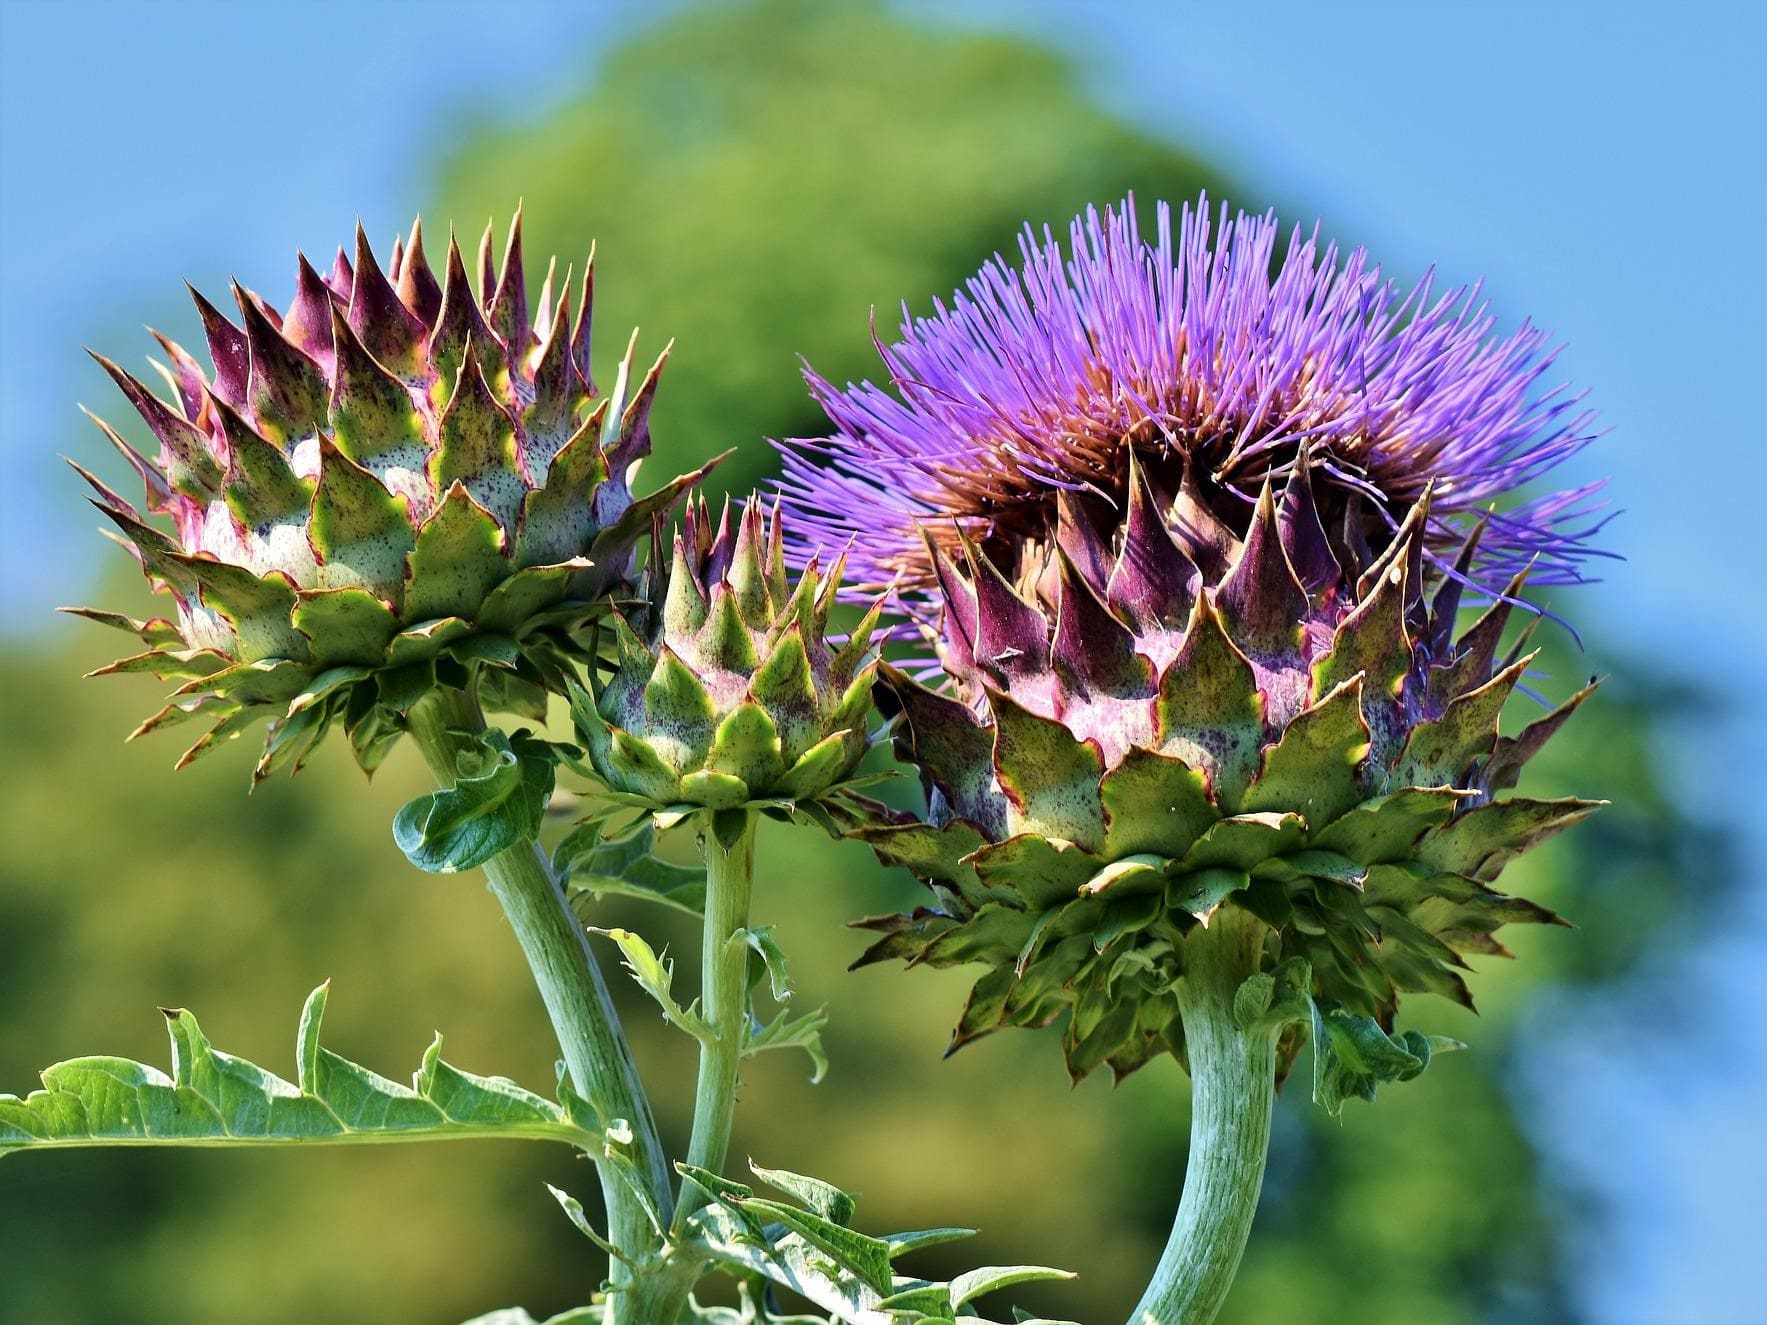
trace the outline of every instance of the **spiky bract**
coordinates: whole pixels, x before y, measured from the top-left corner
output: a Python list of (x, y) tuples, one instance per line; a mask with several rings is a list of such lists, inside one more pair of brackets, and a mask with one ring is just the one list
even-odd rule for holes
[[(1283, 485), (1303, 445), (1311, 450), (1320, 512), (1334, 543), (1379, 555), (1430, 479), (1437, 489), (1423, 541), (1431, 557), (1447, 558), (1491, 503), (1548, 471), (1589, 441), (1592, 417), (1565, 388), (1536, 391), (1554, 356), (1543, 333), (1529, 325), (1500, 338), (1477, 289), (1434, 294), (1430, 278), (1403, 296), (1358, 249), (1346, 256), (1297, 230), (1278, 264), (1276, 218), (1221, 214), (1213, 229), (1206, 200), (1183, 211), (1176, 227), (1162, 202), (1155, 243), (1142, 241), (1131, 199), (1102, 216), (1091, 210), (1073, 222), (1067, 254), (1051, 231), (1024, 231), (1018, 268), (997, 256), (929, 318), (904, 318), (899, 342), (880, 347), (894, 391), (866, 383), (841, 390), (810, 372), (809, 384), (835, 426), (831, 435), (783, 445), (793, 558), (852, 540), (850, 583), (857, 595), (896, 586), (905, 612), (926, 621), (937, 608), (936, 573), (917, 528), (954, 554), (960, 529), (1011, 577), (1055, 535), (1058, 494), (1091, 494), (1124, 509), (1130, 452), (1163, 490), (1178, 490), (1180, 476), (1207, 518), (1243, 532), (1265, 478)], [(1492, 590), (1537, 559), (1536, 583), (1578, 579), (1594, 527), (1591, 486), (1543, 495), (1491, 515), (1471, 574)]]
[(733, 526), (728, 503), (715, 529), (704, 501), (690, 501), (667, 574), (653, 577), (647, 602), (633, 618), (611, 617), (618, 661), (613, 674), (596, 694), (575, 690), (572, 711), (594, 772), (617, 797), (657, 810), (683, 812), (753, 805), (783, 810), (811, 805), (847, 784), (868, 747), (866, 728), (878, 658), (872, 639), (879, 611), (875, 607), (839, 646), (827, 636), (842, 572), (839, 563), (825, 577), (814, 558), (791, 585), (784, 562), (781, 524), (753, 500), (741, 507)]
[(1505, 923), (1553, 921), (1550, 911), (1490, 887), (1509, 858), (1591, 811), (1590, 801), (1493, 800), (1584, 695), (1514, 736), (1498, 735), (1498, 714), (1532, 656), (1498, 656), (1511, 602), (1501, 599), (1457, 641), (1451, 639), (1461, 582), (1453, 577), (1425, 604), (1423, 542), (1431, 496), (1427, 488), (1380, 559), (1353, 571), (1340, 565), (1321, 527), (1304, 458), (1278, 501), (1266, 484), (1244, 537), (1215, 546), (1225, 570), (1206, 575), (1167, 528), (1175, 517), (1132, 469), (1127, 519), (1102, 533), (1079, 502), (1065, 502), (1045, 595), (1021, 595), (973, 540), (963, 540), (961, 567), (936, 548), (929, 553), (943, 600), (942, 661), (959, 694), (940, 694), (886, 668), (879, 704), (901, 714), (898, 751), (922, 771), (931, 822), (903, 817), (859, 831), (885, 860), (906, 865), (933, 888), (937, 906), (861, 923), (883, 934), (860, 961), (900, 958), (929, 965), (986, 964), (958, 1024), (954, 1046), (1004, 1025), (1043, 1025), (1070, 1011), (1063, 1041), (1075, 1078), (1107, 1063), (1120, 1078), (1164, 1050), (1184, 1058), (1176, 992), (1186, 935), (1224, 906), (1245, 908), (1268, 923), (1267, 962), (1306, 958), (1317, 995), (1390, 1026), (1400, 991), (1433, 991), (1470, 1005), (1461, 953), (1504, 953), (1492, 933)]
[[(155, 364), (177, 403), (169, 405), (118, 366), (99, 358), (159, 441), (153, 460), (98, 423), (146, 485), (145, 514), (88, 473), (102, 509), (122, 531), (155, 587), (173, 597), (175, 617), (142, 622), (92, 609), (80, 614), (137, 632), (149, 648), (100, 672), (146, 671), (184, 683), (138, 733), (197, 717), (215, 724), (179, 761), (182, 765), (261, 717), (274, 717), (256, 775), (310, 750), (333, 721), (342, 720), (361, 766), (372, 771), (401, 731), (403, 713), (438, 681), (462, 687), (478, 672), (485, 704), (538, 714), (584, 649), (579, 631), (607, 592), (631, 575), (635, 543), (693, 475), (634, 502), (628, 478), (649, 449), (649, 413), (663, 357), (632, 391), (630, 348), (611, 395), (599, 397), (589, 366), (593, 265), (586, 266), (573, 317), (569, 271), (555, 295), (551, 271), (530, 318), (523, 273), (518, 212), (497, 272), (489, 229), (479, 250), (477, 297), (453, 240), (440, 282), (426, 263), (420, 223), (382, 270), (358, 225), (353, 262), (341, 249), (326, 276), (300, 258), (295, 296), (283, 311), (235, 284), (238, 326), (193, 290), (214, 366), (212, 377), (177, 344), (158, 336), (169, 362)], [(167, 517), (170, 533), (147, 521)]]

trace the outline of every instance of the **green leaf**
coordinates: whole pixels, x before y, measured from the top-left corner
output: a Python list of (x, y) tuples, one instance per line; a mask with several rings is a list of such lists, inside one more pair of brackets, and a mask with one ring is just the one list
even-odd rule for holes
[(1028, 1282), (1071, 1279), (1075, 1277), (1071, 1272), (1041, 1266), (994, 1266), (979, 1268), (959, 1275), (950, 1282), (950, 1290), (953, 1306), (960, 1308), (973, 1298), (1007, 1287)]
[(885, 1240), (890, 1246), (892, 1259), (925, 1247), (943, 1244), (976, 1236), (977, 1230), (955, 1226), (916, 1230), (888, 1236)]
[(1332, 1116), (1339, 1118), (1344, 1100), (1353, 1097), (1374, 1101), (1379, 1084), (1408, 1081), (1423, 1073), (1433, 1053), (1465, 1047), (1458, 1042), (1409, 1030), (1393, 1038), (1371, 1017), (1351, 1015), (1330, 1002), (1312, 1002), (1314, 1045), (1314, 1100)]
[(23, 1149), (100, 1145), (221, 1145), (328, 1144), (507, 1137), (560, 1141), (592, 1149), (599, 1143), (558, 1105), (505, 1079), (470, 1075), (440, 1060), (440, 1038), (430, 1046), (411, 1087), (401, 1085), (337, 1055), (318, 1042), (329, 989), (323, 984), (306, 1000), (297, 1037), (295, 1083), (242, 1059), (212, 1048), (194, 1016), (186, 1010), (165, 1011), (172, 1050), (172, 1073), (130, 1060), (108, 1057), (75, 1058), (44, 1070), (43, 1089), (22, 1098), (0, 1094), (0, 1155)]
[(892, 1320), (920, 1321), (953, 1321), (955, 1317), (949, 1285), (923, 1282), (895, 1291), (878, 1303), (879, 1309), (888, 1313)]
[(586, 908), (579, 903), (583, 895), (595, 900), (608, 895), (628, 896), (654, 902), (699, 918), (703, 913), (706, 883), (704, 866), (689, 866), (663, 861), (651, 854), (657, 832), (652, 822), (646, 820), (632, 833), (613, 841), (601, 841), (598, 825), (585, 825), (561, 842), (553, 860), (556, 872), (569, 878), (569, 890), (580, 916)]
[(782, 1011), (770, 1022), (760, 1026), (751, 1023), (745, 1035), (742, 1053), (746, 1057), (767, 1050), (793, 1048), (802, 1048), (812, 1059), (812, 1084), (819, 1084), (827, 1072), (828, 1061), (821, 1042), (821, 1033), (828, 1020), (825, 1009), (820, 1008), (795, 1016)]
[(430, 873), (453, 873), (478, 866), (507, 848), (538, 836), (554, 781), (556, 757), (550, 746), (519, 731), (512, 737), (491, 730), (478, 738), (474, 748), (460, 753), (455, 786), (417, 798), (401, 809), (394, 821), (394, 840), (414, 865)]
[(751, 1198), (737, 1202), (743, 1211), (759, 1219), (778, 1222), (823, 1252), (839, 1268), (859, 1278), (864, 1284), (880, 1294), (890, 1291), (892, 1278), (888, 1242), (861, 1233), (807, 1210), (761, 1198)]
[(856, 1206), (857, 1196), (823, 1180), (783, 1170), (766, 1169), (749, 1160), (750, 1170), (763, 1182), (793, 1197), (822, 1217), (844, 1226), (851, 1226)]
[(579, 1230), (609, 1257), (631, 1264), (631, 1258), (601, 1235), (590, 1222), (580, 1202), (556, 1186), (546, 1184), (548, 1190), (563, 1209), (567, 1217)]
[(794, 991), (790, 978), (788, 962), (783, 949), (772, 935), (773, 925), (749, 928), (741, 931), (747, 942), (760, 960), (759, 968), (751, 974), (749, 985), (751, 993), (756, 986), (763, 971), (769, 979), (771, 995), (774, 1001), (782, 1004), (790, 1000)]
[(605, 1309), (597, 1307), (587, 1307), (571, 1309), (541, 1321), (522, 1308), (503, 1308), (468, 1320), (464, 1325), (602, 1325), (605, 1319)]
[(719, 1201), (736, 1203), (755, 1197), (754, 1189), (744, 1184), (730, 1180), (701, 1167), (678, 1161), (675, 1165), (676, 1170), (699, 1186), (710, 1196)]
[(726, 1267), (763, 1277), (800, 1294), (839, 1320), (877, 1320), (876, 1308), (883, 1295), (850, 1273), (843, 1273), (818, 1246), (779, 1223), (757, 1236), (751, 1216), (729, 1205), (719, 1204), (695, 1213), (686, 1225), (689, 1245)]
[(639, 984), (662, 1008), (665, 1019), (703, 1042), (715, 1036), (714, 1029), (691, 1007), (684, 1010), (672, 996), (673, 963), (664, 956), (659, 956), (644, 938), (628, 930), (589, 927), (591, 933), (597, 933), (613, 939), (622, 951), (625, 965)]
[[(974, 1235), (974, 1229), (934, 1228), (875, 1239), (850, 1228), (856, 1197), (824, 1181), (750, 1164), (757, 1177), (811, 1207), (806, 1209), (755, 1197), (752, 1188), (680, 1163), (675, 1167), (715, 1199), (716, 1204), (698, 1211), (685, 1222), (686, 1245), (743, 1278), (756, 1274), (803, 1295), (835, 1321), (876, 1322), (966, 1321), (978, 1325), (986, 1323), (957, 1311), (968, 1299), (1018, 1282), (1072, 1277), (1043, 1267), (984, 1267), (942, 1284), (894, 1273), (891, 1261), (909, 1252)], [(701, 1310), (698, 1318), (738, 1325), (780, 1319), (763, 1309), (757, 1313), (745, 1286), (742, 1312), (714, 1317)]]

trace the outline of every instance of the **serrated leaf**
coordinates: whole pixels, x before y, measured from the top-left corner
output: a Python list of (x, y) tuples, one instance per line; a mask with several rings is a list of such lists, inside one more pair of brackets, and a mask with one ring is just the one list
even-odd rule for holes
[[(757, 1274), (798, 1293), (839, 1321), (855, 1325), (901, 1325), (905, 1322), (968, 1320), (973, 1325), (987, 1325), (975, 1317), (956, 1314), (965, 1301), (998, 1288), (1035, 1279), (1068, 1278), (1064, 1272), (1036, 1267), (984, 1267), (944, 1284), (892, 1273), (890, 1262), (908, 1252), (974, 1235), (974, 1229), (938, 1228), (873, 1238), (850, 1229), (853, 1196), (822, 1180), (751, 1166), (757, 1176), (815, 1208), (806, 1211), (778, 1202), (754, 1198), (751, 1188), (679, 1163), (675, 1167), (714, 1197), (718, 1204), (696, 1212), (686, 1223), (689, 1247), (743, 1276)], [(764, 1312), (730, 1317), (733, 1324), (777, 1318)]]
[(742, 1052), (744, 1056), (775, 1049), (800, 1048), (808, 1054), (812, 1062), (812, 1084), (819, 1084), (826, 1074), (828, 1061), (821, 1042), (821, 1032), (827, 1022), (826, 1010), (820, 1008), (795, 1016), (782, 1011), (770, 1022), (760, 1026), (751, 1023), (745, 1034)]
[(887, 1243), (836, 1223), (813, 1212), (762, 1198), (750, 1198), (736, 1203), (747, 1213), (759, 1219), (781, 1223), (827, 1255), (837, 1267), (859, 1278), (864, 1284), (880, 1294), (889, 1292), (892, 1277)]
[(688, 1178), (716, 1200), (727, 1202), (738, 1202), (754, 1198), (755, 1193), (752, 1187), (724, 1178), (708, 1169), (683, 1162), (677, 1162), (674, 1166), (679, 1173)]
[(643, 937), (625, 929), (589, 927), (589, 932), (601, 934), (614, 940), (621, 950), (625, 965), (638, 983), (660, 1006), (666, 1020), (698, 1039), (704, 1041), (715, 1036), (713, 1028), (691, 1008), (683, 1009), (672, 996), (673, 963), (663, 956), (659, 956)]
[(883, 1295), (854, 1275), (842, 1272), (819, 1247), (782, 1225), (772, 1225), (763, 1236), (755, 1234), (753, 1218), (733, 1206), (716, 1205), (697, 1212), (687, 1223), (688, 1244), (722, 1265), (744, 1273), (757, 1274), (803, 1296), (839, 1320), (864, 1325), (888, 1325), (889, 1317), (876, 1308)]
[(394, 821), (394, 840), (414, 865), (430, 873), (453, 873), (478, 866), (509, 847), (538, 836), (555, 779), (554, 754), (548, 745), (519, 733), (512, 738), (494, 730), (478, 737), (475, 748), (461, 755), (455, 786), (416, 798), (400, 810)]
[(593, 1149), (597, 1142), (557, 1105), (502, 1078), (470, 1075), (439, 1060), (440, 1039), (432, 1044), (410, 1088), (332, 1053), (318, 1042), (329, 987), (321, 985), (306, 1001), (297, 1038), (294, 1083), (245, 1060), (212, 1048), (194, 1016), (184, 1009), (165, 1013), (172, 1047), (172, 1073), (130, 1060), (108, 1057), (75, 1058), (44, 1070), (44, 1089), (23, 1098), (0, 1094), (0, 1155), (23, 1149), (101, 1145), (216, 1145), (333, 1144), (502, 1137), (555, 1140)]

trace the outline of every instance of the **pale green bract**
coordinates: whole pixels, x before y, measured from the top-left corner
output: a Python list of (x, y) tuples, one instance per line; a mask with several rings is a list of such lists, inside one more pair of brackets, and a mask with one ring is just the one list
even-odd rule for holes
[(0, 1156), (19, 1150), (96, 1145), (272, 1145), (506, 1138), (558, 1141), (593, 1150), (602, 1144), (600, 1132), (586, 1125), (577, 1113), (503, 1078), (476, 1076), (442, 1061), (439, 1034), (426, 1051), (409, 1088), (337, 1055), (318, 1043), (330, 985), (315, 988), (303, 1008), (296, 1044), (296, 1081), (290, 1082), (244, 1059), (214, 1049), (188, 1010), (165, 1010), (172, 1051), (171, 1075), (153, 1066), (113, 1056), (71, 1059), (42, 1071), (43, 1089), (22, 1098), (0, 1094)]

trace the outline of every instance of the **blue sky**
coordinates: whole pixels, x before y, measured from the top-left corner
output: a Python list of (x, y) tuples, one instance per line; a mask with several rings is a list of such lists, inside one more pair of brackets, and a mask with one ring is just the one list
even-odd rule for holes
[[(1737, 3), (1004, 3), (908, 5), (937, 22), (1017, 26), (1074, 53), (1102, 99), (1142, 126), (1208, 151), (1263, 201), (1316, 207), (1331, 235), (1366, 242), (1404, 279), (1435, 263), (1452, 282), (1482, 277), (1505, 319), (1530, 315), (1565, 338), (1564, 375), (1589, 387), (1612, 432), (1576, 463), (1576, 476), (1613, 475), (1614, 540), (1630, 557), (1575, 600), (1601, 637), (1741, 695), (1722, 735), (1681, 753), (1687, 792), (1729, 810), (1760, 885), (1767, 704), (1758, 693), (1767, 647), (1755, 459), (1762, 429), (1751, 407), (1767, 345), (1762, 266), (1746, 245), (1767, 206), (1758, 67), (1767, 39), (1767, 4)], [(463, 112), (511, 118), (545, 109), (580, 80), (596, 48), (666, 7), (631, 4), (37, 4), (0, 0), (0, 42), (13, 58), (0, 88), (0, 453), (23, 496), (0, 527), (0, 604), (9, 630), (80, 594), (105, 548), (55, 456), (68, 446), (76, 399), (104, 399), (102, 380), (76, 347), (133, 342), (129, 317), (166, 306), (169, 280), (278, 286), (296, 246), (318, 254), (356, 213), (381, 233), (424, 202), (429, 160), (411, 152)], [(1625, 1025), (1555, 1007), (1578, 1046), (1547, 1099), (1544, 1125), (1562, 1163), (1613, 1187), (1624, 1217), (1589, 1254), (1584, 1294), (1599, 1321), (1745, 1321), (1767, 1296), (1755, 1238), (1767, 1146), (1761, 1135), (1767, 984), (1733, 976), (1757, 964), (1767, 929), (1758, 885), (1753, 917), (1710, 943), (1701, 970), (1660, 976), (1728, 986), (1713, 1033), (1737, 1046), (1723, 1078), (1635, 1048)], [(361, 49), (386, 56), (334, 81)]]

